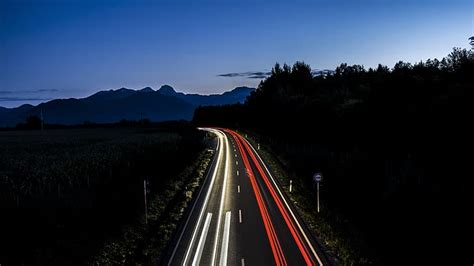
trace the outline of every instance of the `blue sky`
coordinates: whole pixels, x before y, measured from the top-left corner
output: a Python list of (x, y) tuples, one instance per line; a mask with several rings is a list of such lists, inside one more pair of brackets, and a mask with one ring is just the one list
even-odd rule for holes
[(26, 102), (36, 104), (51, 98), (83, 97), (100, 90), (124, 87), (139, 89), (146, 86), (158, 88), (163, 84), (170, 84), (179, 91), (208, 94), (219, 93), (237, 86), (256, 86), (260, 80), (242, 75), (231, 77), (218, 76), (222, 74), (270, 70), (275, 62), (292, 64), (300, 59), (316, 69), (335, 68), (339, 63), (361, 64), (368, 68), (380, 63), (392, 66), (398, 60), (413, 62), (447, 55), (454, 46), (468, 48), (468, 37), (474, 35), (473, 0), (427, 1), (406, 0), (396, 1), (381, 0), (289, 1), (228, 1), (192, 1), (88, 1), (68, 0), (60, 1), (24, 0), (10, 1), (0, 0), (0, 106), (17, 106)]

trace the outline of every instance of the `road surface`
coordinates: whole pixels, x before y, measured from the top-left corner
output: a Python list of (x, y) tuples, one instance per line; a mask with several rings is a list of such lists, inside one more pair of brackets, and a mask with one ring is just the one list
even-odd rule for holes
[(204, 128), (217, 136), (217, 142), (216, 153), (204, 182), (176, 239), (169, 256), (166, 260), (166, 265), (320, 265), (327, 264), (321, 252), (303, 224), (297, 217), (293, 208), (269, 170), (252, 145), (236, 132), (228, 129), (222, 129)]

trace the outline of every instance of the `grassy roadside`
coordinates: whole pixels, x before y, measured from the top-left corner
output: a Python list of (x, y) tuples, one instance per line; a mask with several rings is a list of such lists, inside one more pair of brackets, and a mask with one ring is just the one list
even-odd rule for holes
[(145, 219), (144, 215), (134, 224), (123, 229), (123, 233), (120, 238), (110, 241), (105, 245), (97, 256), (93, 258), (92, 264), (97, 265), (114, 265), (121, 264), (152, 265), (160, 259), (178, 224), (186, 208), (200, 184), (213, 155), (214, 150), (206, 150), (200, 153), (196, 161), (191, 165), (187, 167), (177, 176), (169, 182), (163, 192), (151, 199), (149, 203), (148, 216), (148, 224), (145, 224)]
[[(321, 204), (321, 212), (317, 213), (314, 194), (304, 183), (298, 181), (303, 179), (294, 176), (291, 178), (288, 172), (285, 168), (285, 162), (282, 158), (275, 155), (271, 150), (271, 148), (264, 143), (260, 143), (260, 147), (259, 154), (271, 170), (274, 176), (279, 182), (283, 190), (290, 199), (297, 210), (299, 215), (304, 221), (319, 243), (323, 245), (329, 257), (335, 264), (348, 265), (371, 265), (375, 263), (368, 258), (364, 257), (361, 252), (357, 247), (358, 245), (355, 239), (349, 236), (338, 229), (344, 226), (345, 220), (339, 218), (338, 214), (332, 213), (325, 205), (323, 201)], [(248, 132), (239, 132), (249, 140), (255, 148), (257, 146), (257, 137)], [(291, 194), (289, 191), (290, 178), (293, 181)]]

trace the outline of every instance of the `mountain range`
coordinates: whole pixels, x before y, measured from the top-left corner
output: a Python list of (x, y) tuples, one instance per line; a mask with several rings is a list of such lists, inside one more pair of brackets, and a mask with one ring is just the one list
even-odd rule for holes
[(148, 87), (138, 90), (124, 88), (113, 90), (101, 91), (85, 98), (55, 99), (35, 106), (27, 104), (14, 108), (8, 108), (0, 107), (0, 127), (9, 127), (25, 121), (27, 117), (35, 115), (39, 117), (42, 115), (45, 123), (69, 125), (81, 124), (86, 121), (94, 123), (111, 123), (125, 119), (129, 120), (148, 119), (152, 121), (185, 120), (191, 120), (195, 107), (202, 106), (231, 104), (244, 102), (247, 96), (256, 89), (247, 87), (239, 87), (221, 94), (206, 95), (178, 93), (170, 85), (163, 85), (158, 91)]

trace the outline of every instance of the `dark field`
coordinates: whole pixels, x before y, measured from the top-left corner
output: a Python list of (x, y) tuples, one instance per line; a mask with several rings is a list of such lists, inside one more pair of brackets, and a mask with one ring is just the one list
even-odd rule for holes
[(145, 128), (107, 128), (85, 129), (63, 129), (39, 131), (0, 131), (0, 208), (2, 212), (0, 226), (0, 264), (45, 264), (68, 265), (88, 262), (109, 239), (119, 236), (124, 225), (136, 222), (143, 212), (143, 180), (149, 180), (150, 198), (155, 195), (186, 166), (191, 164), (203, 149), (202, 136), (197, 130), (186, 124), (175, 123), (155, 125)]

